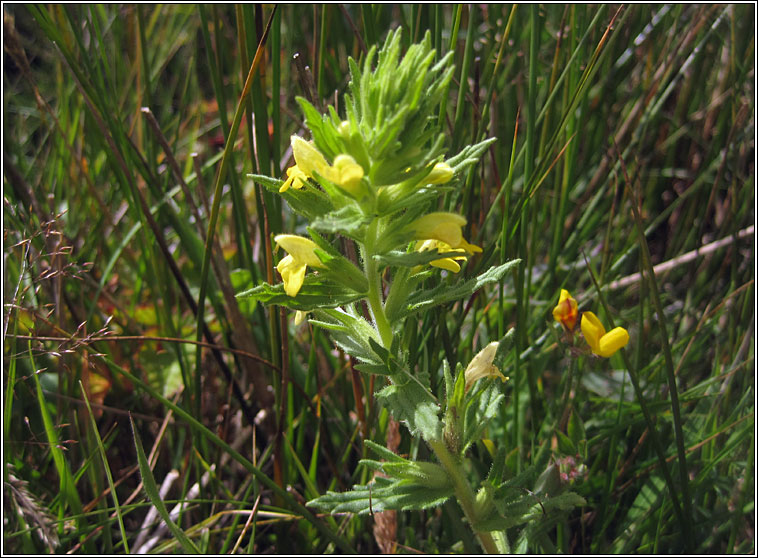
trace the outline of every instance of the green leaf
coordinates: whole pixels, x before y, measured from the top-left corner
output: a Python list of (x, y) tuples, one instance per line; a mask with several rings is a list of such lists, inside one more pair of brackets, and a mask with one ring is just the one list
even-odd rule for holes
[(330, 330), (330, 335), (335, 343), (348, 354), (360, 360), (364, 364), (360, 364), (355, 367), (363, 371), (366, 366), (375, 367), (364, 371), (385, 375), (390, 374), (386, 366), (373, 350), (370, 341), (378, 342), (378, 333), (366, 320), (359, 316), (352, 307), (348, 306), (344, 309), (332, 309), (322, 308), (315, 311), (317, 319), (310, 322)]
[(500, 391), (500, 380), (490, 379), (484, 389), (478, 389), (469, 399), (466, 404), (466, 408), (464, 426), (464, 442), (462, 448), (462, 453), (473, 443), (477, 441), (492, 419), (498, 415), (500, 405), (504, 399), (504, 395)]
[(556, 430), (557, 439), (558, 443), (558, 448), (561, 453), (567, 455), (573, 455), (577, 453), (577, 448), (572, 440), (567, 436), (563, 432)]
[(440, 253), (436, 248), (430, 250), (420, 251), (403, 252), (396, 250), (380, 255), (375, 255), (374, 259), (385, 265), (411, 267), (428, 264), (433, 261), (443, 258), (461, 257), (462, 253), (460, 252), (449, 251)]
[(130, 418), (140, 471), (143, 480), (143, 484), (145, 491), (162, 519), (166, 524), (168, 528), (180, 544), (185, 552), (189, 554), (200, 554), (200, 551), (187, 535), (173, 522), (165, 505), (160, 496), (159, 491), (143, 448), (138, 434), (130, 415)]
[(265, 187), (268, 190), (282, 197), (296, 213), (311, 221), (320, 217), (328, 213), (333, 210), (333, 206), (328, 196), (308, 183), (301, 189), (290, 188), (284, 192), (280, 193), (278, 192), (284, 181), (262, 175), (254, 174), (249, 174), (248, 176)]
[(407, 383), (400, 385), (394, 384), (386, 387), (376, 394), (379, 399), (383, 401), (397, 421), (405, 422), (412, 434), (420, 434), (425, 440), (439, 440), (442, 432), (442, 424), (438, 417), (439, 406), (435, 398), (414, 379), (410, 379)]
[(507, 272), (519, 264), (520, 260), (516, 259), (496, 267), (491, 268), (477, 277), (463, 283), (451, 286), (443, 284), (433, 289), (422, 291), (411, 296), (407, 305), (398, 318), (403, 318), (420, 311), (469, 296), (481, 288), (485, 284), (499, 281)]
[(296, 310), (311, 311), (321, 308), (333, 308), (347, 304), (363, 298), (365, 294), (347, 288), (340, 284), (315, 275), (306, 275), (302, 288), (294, 298), (286, 294), (283, 283), (275, 285), (263, 283), (252, 289), (243, 292), (235, 295), (239, 298), (253, 298), (267, 305), (275, 304)]
[(327, 233), (339, 233), (359, 241), (363, 240), (366, 227), (372, 218), (366, 216), (359, 208), (351, 204), (325, 214), (320, 217), (313, 220), (311, 224), (311, 228)]
[(388, 510), (406, 511), (411, 510), (422, 510), (441, 505), (454, 494), (452, 486), (441, 488), (430, 488), (406, 479), (388, 479), (377, 476), (371, 485), (355, 485), (351, 491), (340, 493), (330, 491), (326, 494), (308, 502), (308, 506), (315, 507), (333, 514), (344, 512), (360, 514), (375, 513)]

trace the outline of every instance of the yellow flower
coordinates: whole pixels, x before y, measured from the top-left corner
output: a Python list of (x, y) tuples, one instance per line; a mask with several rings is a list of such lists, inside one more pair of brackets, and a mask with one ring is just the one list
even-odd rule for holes
[(554, 319), (563, 325), (568, 331), (572, 331), (575, 327), (578, 316), (577, 302), (566, 289), (561, 289), (558, 305), (553, 310), (553, 315)]
[(303, 284), (307, 265), (316, 269), (325, 267), (314, 251), (317, 247), (315, 243), (308, 239), (295, 235), (282, 234), (275, 237), (275, 242), (287, 251), (288, 255), (278, 262), (277, 269), (282, 277), (286, 294), (292, 297), (296, 296)]
[(441, 162), (437, 162), (434, 166), (430, 174), (426, 178), (426, 183), (431, 184), (443, 184), (451, 180), (455, 174), (453, 170), (447, 163)]
[(345, 154), (340, 154), (334, 159), (334, 164), (330, 169), (326, 177), (339, 186), (357, 197), (360, 193), (361, 180), (364, 175), (363, 169), (355, 160), (352, 156)]
[(293, 135), (291, 138), (291, 145), (296, 164), (286, 170), (288, 178), (280, 188), (280, 193), (284, 192), (290, 188), (301, 189), (304, 185), (308, 178), (312, 178), (314, 171), (323, 176), (326, 176), (330, 168), (324, 157), (312, 143), (305, 140), (298, 136)]
[(413, 231), (414, 237), (418, 240), (437, 240), (447, 245), (453, 249), (461, 248), (470, 254), (483, 251), (480, 247), (468, 243), (463, 237), (461, 228), (466, 225), (466, 219), (458, 214), (443, 212), (433, 212), (415, 220), (410, 226)]
[(581, 326), (583, 334), (593, 353), (606, 358), (610, 357), (617, 351), (625, 346), (629, 340), (629, 334), (623, 327), (617, 327), (607, 333), (604, 327), (595, 314), (589, 311), (582, 313)]
[(465, 384), (466, 392), (477, 380), (488, 377), (495, 377), (504, 382), (510, 379), (503, 375), (493, 363), (499, 343), (497, 341), (489, 344), (476, 355), (474, 357), (464, 372)]
[(441, 241), (431, 239), (424, 241), (417, 250), (421, 252), (434, 249), (436, 248), (439, 253), (452, 252), (458, 252), (462, 254), (461, 256), (456, 256), (441, 258), (430, 262), (430, 265), (456, 273), (460, 272), (461, 266), (454, 260), (466, 261), (467, 257), (466, 249), (460, 248), (453, 249), (447, 244)]

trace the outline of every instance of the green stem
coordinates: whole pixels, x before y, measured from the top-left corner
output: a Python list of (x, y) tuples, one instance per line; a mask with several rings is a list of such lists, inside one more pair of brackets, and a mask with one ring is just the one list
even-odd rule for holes
[(443, 441), (439, 440), (429, 441), (430, 446), (452, 480), (456, 497), (469, 523), (477, 536), (482, 547), (487, 554), (501, 554), (491, 533), (487, 531), (477, 531), (476, 526), (477, 515), (475, 506), (476, 498), (463, 470), (459, 459), (450, 452)]
[(366, 275), (368, 282), (368, 298), (369, 306), (375, 322), (375, 325), (380, 335), (383, 345), (389, 349), (392, 341), (392, 330), (384, 310), (382, 299), (381, 276), (378, 269), (376, 260), (374, 258), (374, 246), (378, 237), (378, 218), (375, 218), (369, 226), (366, 235), (364, 247), (364, 263)]

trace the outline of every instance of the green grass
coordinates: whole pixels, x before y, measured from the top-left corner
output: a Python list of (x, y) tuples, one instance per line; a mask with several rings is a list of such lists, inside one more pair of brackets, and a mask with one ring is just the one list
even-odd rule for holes
[[(292, 314), (233, 297), (235, 292), (278, 279), (270, 237), (281, 232), (304, 232), (304, 223), (275, 195), (246, 178), (250, 172), (281, 177), (289, 163), (289, 136), (303, 130), (296, 94), (324, 109), (338, 101), (349, 83), (347, 56), (358, 59), (400, 24), (406, 48), (429, 30), (440, 56), (453, 49), (456, 71), (440, 114), (450, 154), (487, 137), (499, 138), (440, 209), (462, 211), (469, 221), (465, 237), (485, 249), (463, 272), (468, 276), (519, 257), (519, 271), (461, 303), (413, 316), (405, 333), (412, 360), (443, 391), (442, 363), (468, 362), (477, 351), (515, 326), (514, 347), (506, 358), (505, 404), (485, 435), (505, 456), (504, 479), (531, 466), (540, 448), (550, 447), (556, 459), (572, 455), (586, 467), (571, 489), (588, 501), (545, 532), (532, 531), (514, 551), (610, 553), (754, 553), (754, 423), (755, 17), (753, 5), (587, 6), (350, 5), (226, 6), (45, 6), (4, 5), (4, 334), (5, 552), (136, 552), (141, 531), (158, 535), (150, 549), (168, 552), (377, 552), (384, 543), (400, 552), (479, 552), (457, 506), (380, 516), (318, 516), (302, 505), (319, 494), (371, 481), (357, 461), (369, 454), (362, 440), (397, 444), (397, 453), (421, 459), (431, 450), (395, 424), (372, 396), (385, 381), (355, 370), (321, 330), (293, 324)], [(561, 288), (569, 289), (583, 309), (630, 331), (630, 345), (610, 359), (595, 359), (571, 347), (550, 316)], [(472, 446), (473, 476), (486, 476), (494, 458), (484, 443)]]

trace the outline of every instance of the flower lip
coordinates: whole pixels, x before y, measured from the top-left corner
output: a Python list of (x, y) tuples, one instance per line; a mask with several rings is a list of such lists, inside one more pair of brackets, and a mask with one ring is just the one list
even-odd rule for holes
[(317, 269), (323, 269), (324, 265), (315, 253), (318, 246), (312, 241), (306, 238), (295, 235), (282, 234), (275, 237), (275, 242), (289, 253), (275, 266), (282, 277), (286, 294), (292, 297), (297, 295), (304, 282), (306, 267), (310, 266)]
[(462, 227), (466, 225), (467, 221), (464, 217), (458, 214), (446, 212), (432, 212), (417, 219), (410, 224), (409, 227), (416, 240), (436, 240), (444, 243), (453, 249), (462, 248), (471, 254), (477, 252), (481, 252), (481, 248), (475, 245), (469, 244), (463, 236)]
[(477, 380), (488, 377), (493, 377), (498, 378), (505, 383), (509, 378), (503, 375), (493, 363), (500, 342), (495, 341), (490, 343), (478, 353), (474, 357), (469, 364), (464, 373), (465, 383), (465, 390), (468, 391)]

